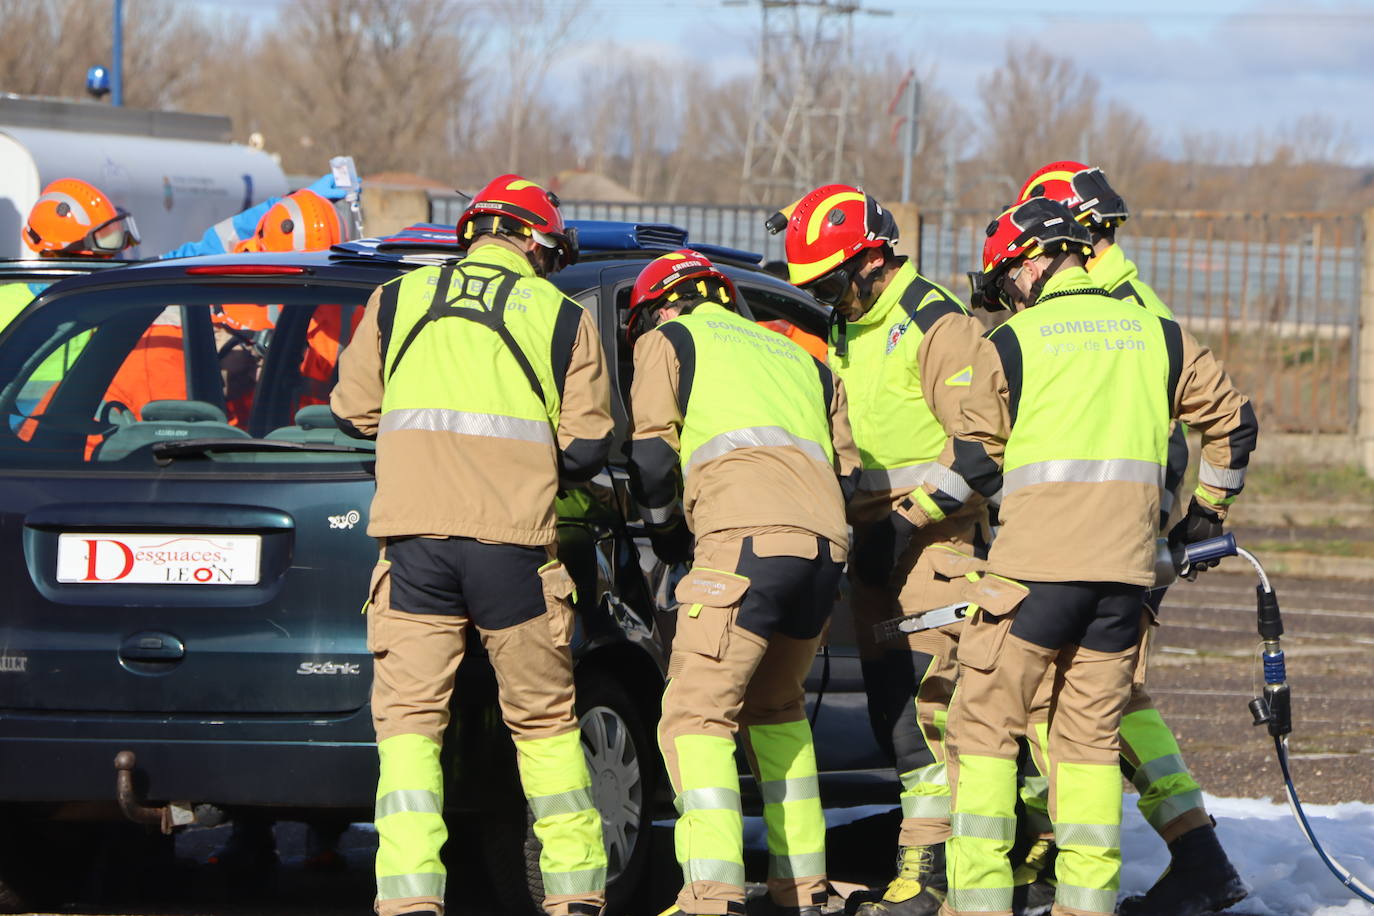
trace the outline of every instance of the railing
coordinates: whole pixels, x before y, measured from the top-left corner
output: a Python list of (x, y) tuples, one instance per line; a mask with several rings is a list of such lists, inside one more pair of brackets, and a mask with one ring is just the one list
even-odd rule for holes
[[(667, 223), (686, 229), (692, 240), (736, 248), (760, 254), (765, 261), (783, 259), (783, 237), (770, 235), (764, 225), (765, 220), (775, 212), (775, 208), (755, 206), (708, 205), (700, 204), (578, 201), (563, 201), (561, 210), (566, 220), (591, 219), (649, 223)], [(431, 198), (432, 218), (438, 222), (454, 223), (467, 202), (459, 197), (435, 196)]]
[[(1240, 389), (1251, 396), (1266, 430), (1293, 432), (1354, 432), (1358, 416), (1357, 393), (1362, 222), (1358, 215), (1308, 214), (1259, 214), (1145, 211), (1135, 214), (1120, 232), (1119, 241), (1138, 267), (1141, 279), (1150, 284), (1185, 327), (1215, 349)], [(955, 211), (921, 214), (921, 271), (966, 298), (968, 289), (965, 272), (979, 266), (988, 213)]]
[[(1270, 431), (1347, 433), (1355, 431), (1358, 415), (1357, 390), (1363, 221), (1359, 215), (1140, 211), (1122, 229), (1118, 240), (1149, 283), (1189, 330), (1215, 349), (1239, 387), (1253, 398), (1262, 423)], [(763, 224), (773, 208), (757, 206), (565, 201), (565, 218), (671, 223), (686, 229), (692, 239), (760, 253), (765, 262), (783, 259), (782, 237), (768, 234)], [(966, 271), (979, 267), (988, 211), (924, 211), (919, 218), (919, 269), (967, 300)], [(453, 223), (463, 208), (462, 198), (432, 197), (432, 215), (436, 221)]]

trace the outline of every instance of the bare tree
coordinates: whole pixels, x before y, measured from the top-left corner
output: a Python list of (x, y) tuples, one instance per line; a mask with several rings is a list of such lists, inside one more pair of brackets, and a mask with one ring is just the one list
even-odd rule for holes
[(287, 169), (314, 170), (323, 156), (346, 152), (355, 155), (366, 171), (437, 168), (452, 160), (447, 145), (452, 122), (462, 119), (476, 67), (478, 37), (466, 8), (447, 0), (414, 3), (403, 0), (298, 0), (283, 13), (279, 26), (265, 39), (251, 66), (259, 101), (263, 103), (260, 128), (270, 146), (280, 150)]
[(546, 101), (550, 73), (557, 59), (574, 41), (578, 24), (586, 21), (585, 6), (582, 2), (559, 3), (554, 0), (503, 0), (492, 10), (493, 24), (507, 50), (502, 60), (494, 62), (493, 73), (498, 100), (488, 111), (490, 126), (485, 163), (492, 170), (542, 172), (552, 168), (547, 153), (559, 132), (556, 126), (557, 114)]

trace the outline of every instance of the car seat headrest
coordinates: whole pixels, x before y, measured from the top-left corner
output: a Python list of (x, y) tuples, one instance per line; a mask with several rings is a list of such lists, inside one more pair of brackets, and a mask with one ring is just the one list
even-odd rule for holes
[(209, 422), (227, 423), (226, 413), (220, 408), (207, 402), (191, 400), (153, 400), (144, 405), (141, 412), (141, 418), (145, 421)]
[(330, 406), (326, 404), (306, 405), (298, 410), (294, 418), (295, 425), (304, 429), (326, 429), (333, 430), (336, 426)]

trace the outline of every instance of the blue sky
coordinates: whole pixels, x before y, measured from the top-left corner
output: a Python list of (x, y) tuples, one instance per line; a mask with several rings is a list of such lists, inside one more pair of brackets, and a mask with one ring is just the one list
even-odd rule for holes
[[(891, 16), (859, 18), (855, 35), (864, 46), (911, 61), (922, 72), (933, 67), (933, 81), (972, 111), (977, 107), (977, 80), (1000, 64), (1008, 40), (1037, 43), (1094, 71), (1101, 79), (1103, 96), (1125, 102), (1146, 117), (1169, 149), (1185, 131), (1212, 131), (1242, 138), (1276, 130), (1304, 115), (1323, 114), (1348, 125), (1355, 144), (1353, 161), (1374, 165), (1374, 8), (1374, 0), (1102, 0), (1093, 8), (1074, 3), (1046, 13), (1011, 0), (870, 0), (864, 5), (893, 11)], [(548, 0), (559, 8), (578, 2), (588, 13), (579, 27), (582, 43), (634, 47), (676, 66), (716, 74), (753, 73), (752, 46), (759, 15), (754, 7), (726, 7), (717, 0), (679, 0), (673, 4), (628, 0)], [(284, 0), (194, 0), (209, 11), (248, 18), (267, 28)], [(604, 46), (595, 53), (571, 53), (566, 66), (593, 66), (605, 53)]]

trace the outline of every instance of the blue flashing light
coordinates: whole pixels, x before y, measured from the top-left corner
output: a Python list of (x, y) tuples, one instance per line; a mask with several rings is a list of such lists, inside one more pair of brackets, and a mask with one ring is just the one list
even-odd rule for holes
[(673, 251), (687, 246), (688, 235), (685, 229), (668, 224), (639, 223), (593, 220), (570, 220), (568, 226), (577, 230), (579, 249), (584, 252), (607, 252), (636, 251), (648, 249)]
[(747, 263), (753, 265), (760, 265), (764, 259), (762, 254), (741, 249), (718, 245), (703, 243), (692, 243), (688, 247), (705, 255), (709, 258)]
[(109, 70), (102, 65), (96, 65), (89, 68), (86, 75), (86, 88), (88, 93), (96, 98), (101, 98), (111, 90)]

